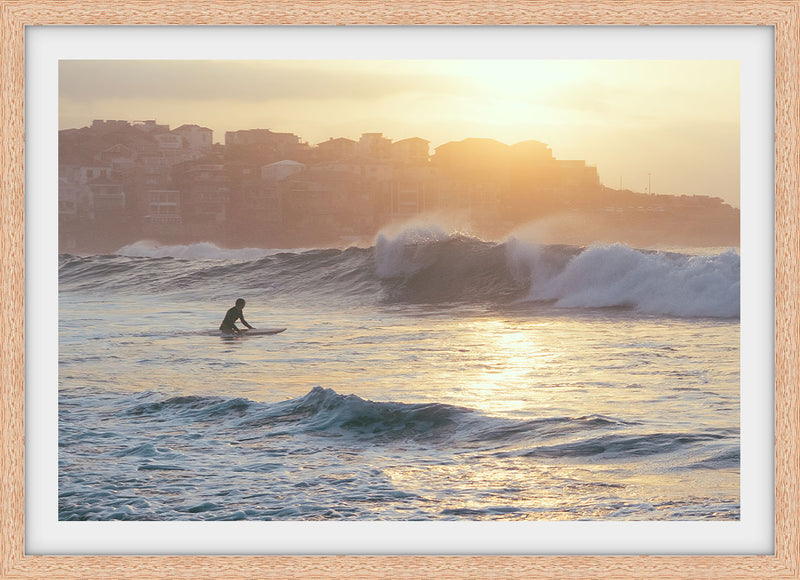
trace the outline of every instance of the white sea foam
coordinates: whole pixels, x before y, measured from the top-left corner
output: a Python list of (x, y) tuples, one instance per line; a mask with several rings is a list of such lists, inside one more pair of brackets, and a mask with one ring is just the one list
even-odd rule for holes
[(411, 275), (430, 264), (435, 258), (433, 243), (447, 241), (451, 237), (446, 229), (434, 223), (419, 222), (410, 224), (396, 232), (384, 230), (377, 235), (375, 245), (376, 271), (380, 278), (388, 278)]
[(621, 244), (592, 246), (572, 258), (563, 269), (556, 271), (554, 265), (545, 261), (545, 252), (537, 246), (514, 243), (509, 243), (509, 261), (517, 271), (526, 270), (530, 273), (531, 287), (527, 300), (553, 300), (556, 306), (589, 308), (623, 306), (631, 307), (640, 312), (682, 316), (738, 317), (740, 302), (740, 256), (732, 250), (720, 254), (708, 256), (642, 252)]
[[(712, 254), (691, 254), (637, 250), (622, 244), (590, 246), (586, 249), (570, 246), (539, 245), (512, 237), (505, 242), (506, 261), (494, 250), (498, 245), (469, 237), (432, 222), (415, 222), (395, 231), (381, 232), (375, 240), (374, 265), (362, 255), (310, 252), (298, 259), (293, 258), (280, 272), (286, 287), (308, 286), (311, 272), (320, 274), (315, 287), (329, 287), (338, 280), (343, 286), (336, 289), (375, 296), (382, 291), (367, 281), (380, 282), (392, 298), (427, 301), (460, 300), (487, 302), (514, 300), (550, 302), (557, 307), (572, 308), (626, 307), (642, 313), (689, 317), (735, 318), (739, 316), (740, 290), (740, 256), (733, 250)], [(224, 249), (210, 243), (168, 246), (159, 246), (150, 242), (138, 242), (118, 250), (121, 256), (247, 262), (285, 251), (254, 248)], [(262, 287), (266, 275), (273, 283), (276, 274), (266, 266), (239, 275), (254, 276), (251, 287)], [(82, 285), (87, 282), (85, 265), (71, 273), (65, 273), (62, 282), (78, 277)]]
[(254, 248), (232, 249), (221, 248), (210, 242), (204, 242), (185, 245), (170, 245), (162, 246), (150, 241), (139, 241), (116, 250), (116, 254), (128, 257), (142, 257), (157, 258), (170, 257), (188, 259), (231, 260), (250, 261), (280, 252), (281, 250)]

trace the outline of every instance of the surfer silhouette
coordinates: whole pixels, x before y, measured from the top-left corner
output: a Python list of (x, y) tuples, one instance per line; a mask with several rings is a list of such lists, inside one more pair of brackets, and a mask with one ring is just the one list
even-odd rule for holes
[(242, 331), (236, 326), (235, 322), (239, 320), (249, 329), (254, 328), (243, 318), (243, 309), (246, 303), (244, 299), (240, 298), (235, 301), (235, 306), (229, 309), (226, 314), (224, 319), (220, 325), (219, 330), (225, 333), (238, 333)]

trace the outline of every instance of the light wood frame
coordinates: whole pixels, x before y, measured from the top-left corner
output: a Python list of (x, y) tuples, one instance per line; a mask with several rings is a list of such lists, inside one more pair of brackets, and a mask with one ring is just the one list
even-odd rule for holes
[[(521, 577), (623, 577), (800, 578), (800, 454), (800, 405), (797, 398), (800, 385), (800, 267), (796, 260), (800, 255), (800, 132), (800, 0), (711, 0), (707, 1), (633, 0), (562, 1), (554, 0), (403, 0), (382, 2), (359, 0), (128, 0), (124, 2), (81, 0), (0, 0), (0, 121), (0, 168), (3, 172), (0, 199), (0, 305), (2, 335), (0, 361), (0, 578), (146, 578), (246, 578), (329, 577), (370, 578)], [(767, 25), (775, 28), (775, 187), (775, 350), (775, 554), (765, 556), (67, 556), (25, 555), (24, 472), (24, 337), (17, 330), (24, 317), (24, 29), (30, 25), (87, 25), (165, 25), (394, 24), (505, 25), (657, 25)]]

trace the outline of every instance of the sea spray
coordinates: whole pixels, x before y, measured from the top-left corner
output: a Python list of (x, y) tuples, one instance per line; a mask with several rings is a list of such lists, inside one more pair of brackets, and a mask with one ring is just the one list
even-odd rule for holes
[(546, 245), (530, 242), (512, 235), (505, 243), (506, 259), (507, 266), (514, 277), (521, 282), (527, 285), (531, 284), (534, 278), (538, 280), (549, 280), (558, 275), (566, 266), (571, 259), (584, 249), (579, 247), (566, 245)]
[(421, 224), (408, 226), (398, 232), (382, 231), (376, 238), (375, 246), (376, 268), (377, 275), (381, 278), (392, 278), (412, 275), (433, 263), (438, 255), (439, 243), (449, 240), (450, 236), (445, 229), (440, 226), (433, 224), (419, 223)]
[(484, 241), (431, 224), (418, 224), (378, 235), (373, 248), (359, 248), (295, 251), (264, 249), (225, 250), (209, 244), (159, 247), (144, 242), (120, 249), (120, 255), (80, 257), (62, 255), (59, 264), (60, 289), (155, 295), (176, 292), (191, 294), (195, 289), (211, 299), (229, 298), (233, 279), (238, 293), (253, 299), (293, 298), (303, 303), (323, 297), (338, 300), (343, 304), (468, 304), (480, 307), (529, 302), (538, 308), (627, 308), (640, 313), (687, 317), (737, 318), (739, 314), (740, 288), (740, 256), (733, 250), (709, 255), (639, 250), (621, 244), (589, 246), (539, 245), (513, 236), (503, 243)]
[[(623, 244), (592, 246), (577, 255), (557, 274), (532, 270), (529, 300), (553, 300), (558, 307), (580, 308), (629, 307), (644, 313), (684, 316), (738, 317), (740, 296), (740, 262), (738, 254), (732, 251), (713, 256), (697, 256), (637, 251)], [(537, 265), (541, 263), (541, 258), (536, 256)]]

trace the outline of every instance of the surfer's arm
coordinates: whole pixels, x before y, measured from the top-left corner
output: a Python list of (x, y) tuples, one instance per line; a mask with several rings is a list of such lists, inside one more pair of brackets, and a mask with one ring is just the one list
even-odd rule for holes
[(253, 328), (244, 318), (242, 314), (239, 319), (248, 329), (252, 329)]

